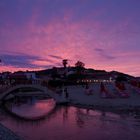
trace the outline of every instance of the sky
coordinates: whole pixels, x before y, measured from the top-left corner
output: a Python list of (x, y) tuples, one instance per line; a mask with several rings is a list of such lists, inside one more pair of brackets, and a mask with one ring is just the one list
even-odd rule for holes
[(62, 66), (62, 59), (68, 59), (69, 65), (74, 65), (79, 60), (85, 63), (85, 67), (110, 71), (114, 70), (126, 73), (135, 76), (140, 76), (140, 0), (0, 0), (0, 59), (3, 61), (0, 64), (0, 71), (32, 70), (36, 70), (50, 68), (54, 66)]

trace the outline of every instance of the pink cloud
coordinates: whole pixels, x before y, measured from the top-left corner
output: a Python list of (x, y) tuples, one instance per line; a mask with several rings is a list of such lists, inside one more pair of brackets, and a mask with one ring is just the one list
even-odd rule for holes
[[(121, 46), (126, 43), (123, 39), (121, 41), (120, 36), (115, 35), (116, 29), (120, 29), (120, 31), (124, 31), (122, 28), (128, 26), (127, 22), (123, 21), (115, 28), (108, 28), (108, 31), (104, 29), (104, 25), (100, 22), (95, 21), (90, 22), (85, 20), (81, 20), (80, 22), (76, 22), (70, 23), (68, 21), (72, 14), (70, 10), (65, 16), (63, 20), (54, 19), (45, 25), (41, 26), (36, 26), (35, 22), (38, 16), (37, 10), (33, 11), (34, 14), (29, 22), (23, 28), (19, 29), (11, 29), (7, 28), (2, 30), (2, 34), (9, 38), (12, 37), (10, 41), (6, 43), (8, 48), (5, 48), (5, 51), (15, 50), (18, 52), (23, 52), (27, 54), (32, 55), (39, 56), (47, 59), (49, 55), (55, 55), (72, 60), (70, 63), (72, 66), (78, 60), (84, 61), (87, 67), (91, 67), (97, 69), (116, 70), (129, 73), (134, 75), (138, 75), (139, 73), (138, 71), (140, 66), (136, 58), (139, 56), (139, 53), (134, 50), (133, 52), (120, 50)], [(41, 60), (35, 60), (31, 63), (38, 65), (40, 70), (40, 66), (53, 65), (61, 61), (58, 59), (50, 58), (53, 63)], [(1, 70), (8, 70), (8, 68), (13, 71), (14, 70), (19, 70), (20, 68), (1, 66)], [(95, 51), (95, 48), (104, 49), (104, 55), (100, 54)], [(111, 61), (111, 56), (117, 58)], [(107, 59), (107, 56), (110, 56), (110, 59)], [(130, 71), (130, 68), (134, 70)], [(96, 14), (98, 15), (98, 11)]]

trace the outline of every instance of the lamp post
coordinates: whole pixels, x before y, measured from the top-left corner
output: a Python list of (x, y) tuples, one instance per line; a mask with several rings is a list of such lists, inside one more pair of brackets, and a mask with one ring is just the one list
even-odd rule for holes
[(0, 58), (0, 66), (2, 64), (2, 60)]
[(0, 58), (0, 66), (2, 62)]

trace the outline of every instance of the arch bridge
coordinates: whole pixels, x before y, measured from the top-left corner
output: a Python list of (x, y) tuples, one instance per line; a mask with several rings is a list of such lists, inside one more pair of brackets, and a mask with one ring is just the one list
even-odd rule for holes
[[(18, 85), (11, 87), (7, 89), (1, 93), (0, 94), (0, 98), (1, 102), (3, 99), (4, 101), (6, 97), (11, 94), (14, 94), (14, 91), (22, 89), (30, 89), (28, 88), (41, 91), (44, 95), (50, 96), (52, 98), (58, 103), (64, 102), (67, 100), (62, 96), (60, 96), (53, 91), (51, 90), (47, 87), (39, 85), (35, 85), (31, 84), (32, 85), (27, 84), (29, 85)], [(15, 94), (21, 93), (19, 92)], [(29, 93), (24, 93), (27, 94)]]

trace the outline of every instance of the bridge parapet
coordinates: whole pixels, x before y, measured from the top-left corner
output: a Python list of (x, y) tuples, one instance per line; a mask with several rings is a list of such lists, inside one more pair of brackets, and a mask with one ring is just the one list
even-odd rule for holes
[(30, 84), (26, 85), (22, 85), (10, 86), (4, 88), (0, 94), (0, 100), (1, 100), (6, 96), (10, 94), (12, 93), (10, 92), (14, 92), (12, 91), (23, 88), (31, 88), (42, 91), (42, 93), (43, 91), (45, 95), (46, 94), (51, 95), (51, 91), (46, 87), (40, 85), (34, 84), (28, 85)]
[(47, 87), (39, 85), (35, 85), (31, 84), (32, 85), (19, 85), (11, 87), (2, 93), (0, 95), (0, 101), (4, 100), (4, 99), (14, 91), (21, 88), (31, 88), (42, 91), (45, 95), (47, 95), (51, 97), (58, 103), (68, 102), (67, 101), (67, 99), (63, 96), (61, 96), (55, 93), (55, 91), (51, 90)]

